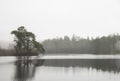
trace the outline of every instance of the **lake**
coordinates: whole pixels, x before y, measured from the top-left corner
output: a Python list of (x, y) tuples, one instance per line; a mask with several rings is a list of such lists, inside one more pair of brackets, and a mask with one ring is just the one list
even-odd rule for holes
[(31, 57), (31, 60), (21, 60), (15, 57), (0, 57), (0, 81), (119, 81), (120, 79), (120, 55), (90, 55), (86, 54), (84, 55), (47, 55), (40, 57)]

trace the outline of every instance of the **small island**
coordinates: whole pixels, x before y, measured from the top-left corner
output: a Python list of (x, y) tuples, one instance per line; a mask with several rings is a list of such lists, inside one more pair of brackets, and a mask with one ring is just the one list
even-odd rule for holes
[[(26, 30), (24, 26), (20, 26), (17, 30), (14, 30), (10, 33), (12, 34), (16, 37), (14, 37), (14, 41), (15, 45), (14, 43), (14, 49), (11, 50), (7, 49), (9, 50), (0, 50), (1, 51), (0, 54), (0, 55), (5, 56), (4, 54), (6, 54), (8, 56), (35, 56), (41, 53), (44, 53), (45, 51), (42, 45), (41, 43), (40, 45), (40, 43), (36, 41), (35, 34)], [(3, 53), (1, 52), (3, 51)]]

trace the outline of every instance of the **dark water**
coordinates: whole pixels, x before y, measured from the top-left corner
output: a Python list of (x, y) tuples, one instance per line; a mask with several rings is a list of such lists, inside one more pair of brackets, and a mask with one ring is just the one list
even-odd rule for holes
[(120, 59), (45, 59), (43, 60), (37, 59), (33, 60), (19, 60), (8, 62), (10, 61), (5, 62), (1, 62), (0, 65), (0, 81), (119, 81), (120, 79)]

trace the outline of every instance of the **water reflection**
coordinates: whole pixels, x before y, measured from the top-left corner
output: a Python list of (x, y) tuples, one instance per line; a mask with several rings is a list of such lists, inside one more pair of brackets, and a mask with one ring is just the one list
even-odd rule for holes
[(13, 81), (30, 81), (34, 78), (36, 70), (36, 67), (41, 66), (43, 64), (44, 60), (17, 60), (15, 63), (16, 68), (15, 69), (15, 76)]
[(50, 60), (45, 60), (44, 64), (42, 65), (47, 66), (62, 67), (78, 67), (89, 68), (87, 69), (92, 68), (98, 70), (106, 71), (111, 72), (111, 71), (116, 72), (120, 72), (120, 60), (118, 59), (65, 59), (59, 60), (61, 59), (53, 59), (55, 60), (48, 59)]
[[(84, 80), (86, 76), (87, 77), (90, 72), (90, 76), (98, 77), (97, 76), (97, 74), (102, 75), (100, 76), (104, 78), (106, 77), (102, 76), (103, 74), (104, 76), (104, 72), (107, 72), (107, 75), (110, 76), (109, 74), (114, 74), (111, 76), (115, 75), (116, 73), (119, 74), (120, 70), (120, 60), (118, 59), (61, 59), (63, 60), (57, 59), (51, 59), (47, 60), (49, 59), (43, 60), (37, 59), (33, 60), (17, 60), (15, 63), (15, 69), (14, 80), (12, 81), (38, 81), (34, 78), (37, 77), (38, 80), (44, 80), (51, 81), (48, 79), (55, 80), (56, 78), (52, 76), (56, 76), (56, 77), (61, 79), (62, 76), (65, 80), (67, 75), (67, 77), (70, 76), (72, 78), (76, 77), (77, 78), (79, 79), (77, 81), (81, 78), (78, 78), (79, 76), (83, 76), (84, 74)], [(45, 77), (49, 77), (49, 79), (45, 78)], [(56, 73), (59, 75), (58, 77), (56, 74)], [(40, 66), (45, 66), (43, 67)], [(90, 80), (85, 80), (88, 81)], [(89, 76), (88, 78), (90, 78)], [(63, 81), (65, 81), (64, 79)], [(67, 79), (66, 81), (68, 81)]]

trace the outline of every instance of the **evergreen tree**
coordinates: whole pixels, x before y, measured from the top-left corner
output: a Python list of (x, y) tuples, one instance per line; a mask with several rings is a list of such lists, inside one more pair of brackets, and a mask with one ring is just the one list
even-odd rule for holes
[(40, 43), (36, 41), (35, 36), (32, 32), (28, 32), (25, 28), (26, 27), (22, 26), (20, 27), (16, 30), (14, 30), (10, 33), (12, 34), (16, 35), (15, 36), (14, 42), (16, 43), (15, 48), (16, 52), (18, 55), (22, 55), (27, 54), (27, 55), (31, 53), (32, 50), (36, 48), (39, 52), (44, 53), (44, 51), (45, 51), (43, 47)]

